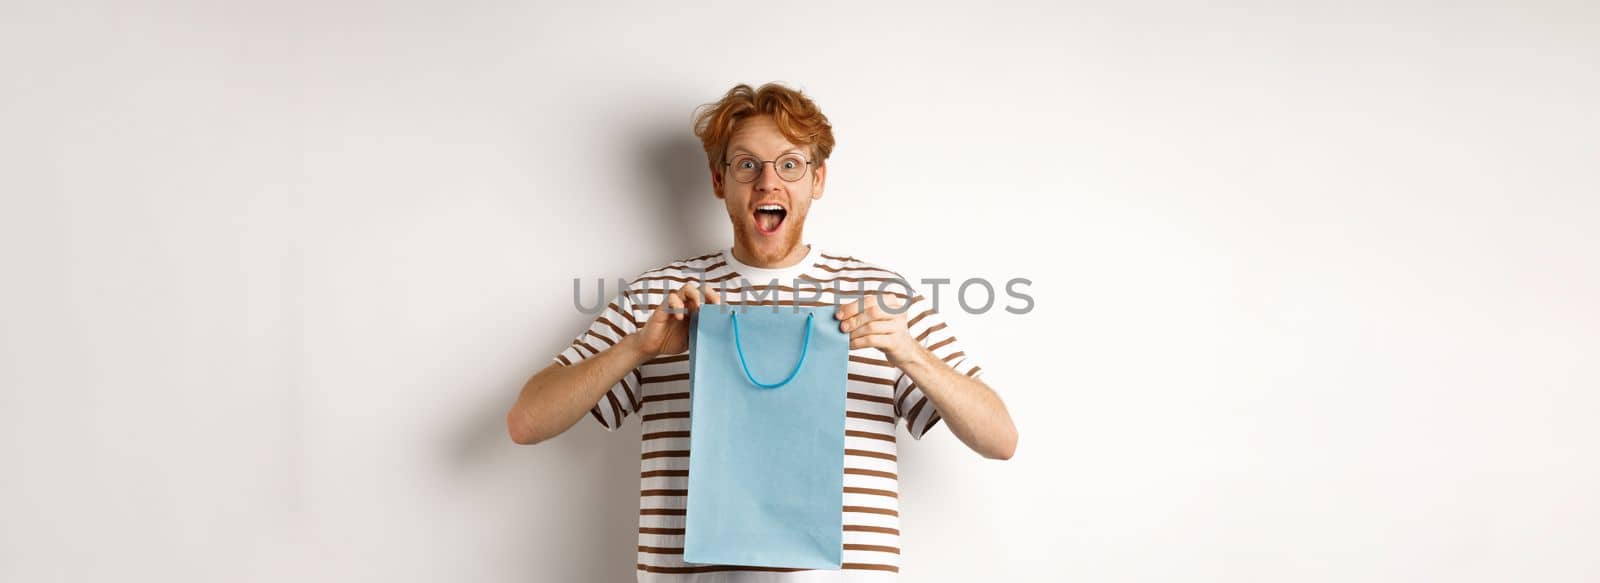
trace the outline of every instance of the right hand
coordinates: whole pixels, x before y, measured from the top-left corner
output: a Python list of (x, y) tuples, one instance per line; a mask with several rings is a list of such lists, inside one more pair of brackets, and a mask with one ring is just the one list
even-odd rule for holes
[[(712, 292), (702, 292), (697, 282), (689, 282), (667, 294), (661, 305), (656, 308), (640, 331), (635, 333), (638, 337), (638, 348), (645, 359), (688, 351), (689, 313), (697, 311), (703, 304), (720, 304), (719, 294)], [(669, 306), (675, 313), (668, 313)]]

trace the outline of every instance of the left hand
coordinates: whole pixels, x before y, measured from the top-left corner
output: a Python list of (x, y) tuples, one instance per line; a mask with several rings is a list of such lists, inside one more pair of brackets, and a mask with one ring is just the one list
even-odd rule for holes
[(849, 334), (850, 349), (873, 347), (883, 352), (891, 364), (898, 365), (911, 358), (920, 347), (909, 333), (904, 300), (894, 296), (868, 293), (862, 301), (853, 301), (838, 307), (834, 316), (841, 321), (840, 330)]

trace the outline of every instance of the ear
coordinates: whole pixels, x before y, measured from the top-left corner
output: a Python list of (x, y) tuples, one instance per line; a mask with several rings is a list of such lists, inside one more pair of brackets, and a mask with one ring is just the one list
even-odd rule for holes
[(827, 167), (826, 165), (821, 165), (816, 168), (813, 173), (813, 183), (811, 197), (814, 200), (819, 200), (823, 196), (825, 184)]
[(716, 198), (721, 199), (725, 199), (725, 193), (723, 189), (724, 185), (724, 178), (718, 167), (714, 164), (708, 164), (711, 176), (713, 191)]

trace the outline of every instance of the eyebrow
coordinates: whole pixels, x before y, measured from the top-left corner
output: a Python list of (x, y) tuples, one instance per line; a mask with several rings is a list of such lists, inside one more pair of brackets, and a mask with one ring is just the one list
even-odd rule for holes
[[(729, 148), (729, 153), (736, 151), (742, 151), (750, 154), (755, 155), (754, 151), (742, 145), (734, 145)], [(804, 155), (805, 153), (800, 147), (796, 146), (782, 152), (780, 152), (780, 155), (791, 153), (796, 153)]]

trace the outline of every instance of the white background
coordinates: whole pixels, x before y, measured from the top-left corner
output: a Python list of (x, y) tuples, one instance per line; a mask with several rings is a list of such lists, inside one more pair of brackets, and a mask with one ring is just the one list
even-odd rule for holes
[(921, 277), (1030, 277), (1037, 308), (1029, 315), (947, 313), (1013, 412), (1022, 439), (1013, 461), (983, 461), (943, 429), (902, 449), (905, 581), (1594, 581), (1600, 574), (1600, 73), (1600, 5), (1592, 2), (1229, 2), (1092, 5), (1034, 2), (1001, 7), (814, 3), (241, 2), (7, 2), (0, 10), (0, 464), (0, 579), (8, 581), (627, 581), (634, 563), (638, 421), (611, 435), (588, 420), (548, 444), (520, 448), (507, 439), (503, 415), (523, 382), (586, 324), (571, 301), (572, 278), (622, 277), (732, 241), (689, 127), (692, 110), (739, 82), (785, 81), (810, 93), (834, 122), (839, 145), (807, 239)]

